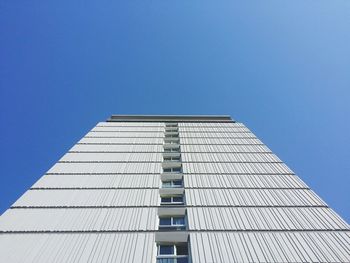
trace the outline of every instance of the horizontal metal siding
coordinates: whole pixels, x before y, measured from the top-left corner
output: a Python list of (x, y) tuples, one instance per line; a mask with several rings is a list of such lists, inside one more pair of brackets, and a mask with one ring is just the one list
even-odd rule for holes
[(243, 139), (231, 138), (186, 138), (182, 137), (181, 140), (181, 144), (197, 144), (195, 145), (202, 144), (206, 144), (204, 145), (213, 144), (222, 144), (226, 145), (227, 144), (240, 145), (244, 144), (253, 145), (261, 145), (262, 143), (259, 139), (255, 138), (247, 138)]
[(74, 209), (52, 208), (48, 209), (37, 208), (33, 209), (11, 209), (2, 215), (2, 219), (0, 223), (0, 231), (4, 232), (15, 231), (145, 231), (158, 229), (158, 223), (157, 208), (78, 208)]
[(196, 188), (200, 187), (213, 188), (279, 188), (304, 188), (308, 186), (298, 177), (293, 175), (257, 175), (241, 174), (233, 175), (221, 174), (223, 175), (215, 174), (187, 174), (184, 177), (184, 183), (185, 187)]
[(199, 174), (203, 173), (214, 174), (274, 174), (293, 174), (293, 171), (288, 168), (284, 163), (183, 163), (183, 173), (194, 173)]
[(268, 153), (260, 153), (256, 154), (248, 153), (182, 153), (181, 157), (183, 162), (209, 162), (213, 163), (218, 162), (281, 162), (281, 161), (276, 155)]
[(85, 135), (85, 138), (89, 137), (96, 138), (104, 137), (109, 138), (109, 137), (118, 138), (116, 137), (125, 138), (146, 138), (150, 137), (150, 138), (154, 137), (161, 138), (165, 137), (163, 132), (107, 132), (109, 131), (104, 132), (100, 131), (102, 132), (90, 132)]
[(160, 175), (156, 174), (126, 174), (111, 175), (105, 174), (107, 175), (46, 175), (40, 178), (33, 186), (33, 188), (159, 188), (160, 184)]
[(194, 208), (190, 207), (187, 210), (188, 221), (190, 230), (199, 230), (197, 231), (209, 230), (290, 230), (350, 230), (349, 226), (338, 216), (328, 208), (276, 208), (270, 207), (266, 208), (248, 207), (244, 208), (240, 207), (221, 207), (217, 208), (211, 207), (198, 207)]
[(95, 144), (77, 144), (71, 148), (70, 151), (73, 152), (142, 152), (146, 153), (151, 152), (163, 152), (163, 146), (161, 145), (150, 145), (152, 144), (144, 145), (139, 145), (135, 144), (131, 145), (125, 144), (127, 145), (117, 145), (105, 144), (101, 145)]
[(218, 127), (181, 127), (180, 125), (179, 130), (181, 134), (188, 133), (227, 133), (246, 132), (250, 132), (250, 130), (248, 128), (240, 126), (236, 126)]
[(161, 153), (66, 153), (60, 160), (60, 162), (161, 162), (163, 158)]
[(22, 206), (23, 207), (79, 207), (79, 206), (83, 207), (118, 206), (122, 207), (127, 206), (155, 206), (159, 204), (159, 189), (93, 189), (95, 190), (87, 189), (82, 190), (64, 189), (58, 190), (32, 190), (28, 191), (15, 202), (14, 207)]
[(47, 172), (50, 174), (111, 174), (115, 173), (118, 174), (122, 173), (129, 174), (127, 173), (136, 174), (140, 173), (144, 174), (151, 173), (149, 174), (156, 173), (161, 173), (161, 163), (57, 163)]
[(100, 122), (95, 126), (100, 127), (165, 127), (164, 122)]
[(214, 132), (193, 132), (191, 133), (181, 132), (179, 136), (181, 138), (256, 138), (255, 135), (249, 132), (238, 132), (232, 133), (234, 132), (220, 132), (222, 133)]
[(84, 137), (77, 143), (84, 144), (163, 144), (164, 139), (162, 138), (98, 138)]
[(190, 244), (192, 255), (192, 263), (212, 262), (219, 263), (236, 262), (245, 263), (258, 262), (281, 263), (308, 262), (350, 262), (350, 238), (349, 233), (335, 232), (337, 233), (317, 232), (312, 233), (307, 232), (257, 233), (258, 232), (248, 233), (236, 233), (232, 232), (208, 233), (205, 232), (201, 233), (190, 233)]
[(218, 152), (219, 153), (235, 153), (244, 152), (248, 153), (250, 152), (263, 153), (267, 152), (269, 153), (271, 152), (269, 148), (267, 146), (263, 145), (181, 145), (181, 152), (185, 153), (188, 152), (190, 153), (195, 152), (214, 153)]
[(183, 122), (179, 122), (178, 125), (180, 127), (192, 127), (196, 129), (203, 127), (207, 128), (208, 127), (216, 128), (221, 127), (245, 127), (242, 123), (232, 122), (221, 123), (217, 122), (218, 123), (208, 122), (204, 122), (198, 123), (192, 122), (194, 123)]
[(146, 127), (128, 126), (96, 126), (90, 131), (95, 132), (107, 132), (105, 131), (112, 132), (162, 132), (164, 131), (164, 127), (161, 126), (157, 127)]
[(1, 250), (0, 257), (0, 262), (13, 263), (25, 263), (72, 262), (77, 263), (94, 262), (98, 263), (111, 262), (130, 262), (137, 263), (152, 262), (155, 256), (154, 233), (70, 233), (66, 234), (60, 233), (38, 233), (34, 234), (4, 234), (0, 235), (0, 246)]
[(315, 194), (309, 190), (287, 189), (283, 190), (275, 189), (186, 189), (185, 193), (187, 205), (192, 206), (321, 206), (326, 204)]

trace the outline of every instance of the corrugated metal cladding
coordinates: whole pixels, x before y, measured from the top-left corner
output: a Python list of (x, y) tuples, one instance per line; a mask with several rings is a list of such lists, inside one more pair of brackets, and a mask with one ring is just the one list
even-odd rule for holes
[(292, 170), (291, 170), (283, 163), (239, 163), (211, 163), (204, 162), (200, 163), (183, 163), (183, 172), (191, 174), (191, 173), (200, 174), (293, 174)]
[(86, 208), (64, 209), (57, 208), (47, 209), (42, 208), (30, 209), (11, 209), (2, 215), (4, 220), (0, 224), (1, 231), (37, 231), (35, 232), (53, 231), (138, 231), (156, 230), (158, 227), (157, 212), (157, 208), (128, 208)]
[(70, 163), (56, 163), (48, 172), (48, 174), (114, 174), (112, 173), (119, 174), (159, 174), (161, 171), (161, 163), (148, 162), (136, 163), (135, 162), (131, 163), (126, 162), (120, 163), (108, 163), (96, 162), (74, 163), (68, 162)]
[(152, 144), (150, 145), (158, 144), (162, 145), (164, 140), (162, 139), (164, 138), (134, 138), (116, 138), (118, 137), (110, 138), (89, 137), (84, 137), (77, 143), (84, 144), (119, 144), (123, 145), (124, 144), (129, 145), (136, 144), (143, 145)]
[(101, 131), (97, 132), (90, 132), (86, 134), (85, 138), (91, 137), (92, 138), (162, 138), (164, 137), (164, 133), (156, 132), (122, 132), (104, 131)]
[(70, 152), (114, 152), (125, 153), (130, 153), (128, 152), (135, 153), (139, 152), (143, 153), (162, 152), (163, 152), (163, 147), (161, 144), (155, 145), (150, 144), (146, 145), (140, 145), (136, 144), (130, 145), (122, 145), (100, 144), (77, 144), (71, 148)]
[(326, 204), (313, 192), (309, 190), (295, 189), (211, 189), (186, 189), (186, 197), (187, 205), (196, 206), (325, 206)]
[(181, 145), (181, 151), (184, 153), (195, 153), (197, 152), (214, 154), (219, 153), (256, 153), (254, 154), (263, 153), (271, 153), (271, 151), (264, 145), (211, 145), (207, 144), (209, 145)]
[(225, 145), (229, 144), (238, 145), (262, 145), (262, 143), (259, 139), (255, 138), (233, 138), (235, 137), (229, 138), (222, 138), (202, 137), (187, 138), (187, 137), (181, 139), (181, 144), (193, 144), (198, 145), (205, 144), (203, 145), (212, 144)]
[(246, 233), (224, 232), (202, 232), (190, 234), (192, 258), (192, 262), (216, 262), (220, 263), (235, 262), (276, 262), (280, 263), (303, 262), (339, 262), (348, 263), (350, 251), (350, 237), (349, 232), (302, 232), (304, 231), (296, 232), (287, 231), (283, 232), (250, 232)]
[(223, 174), (219, 175), (215, 174), (187, 174), (184, 178), (184, 183), (187, 188), (223, 188), (221, 189), (230, 188), (307, 188), (306, 184), (298, 177), (294, 175), (286, 175), (282, 174), (274, 175), (261, 175), (239, 174), (235, 175), (229, 174)]
[[(158, 234), (161, 179), (165, 122), (125, 122), (100, 122), (75, 145), (7, 211), (0, 217), (0, 262), (10, 263), (15, 262), (156, 262), (156, 232)], [(324, 203), (308, 186), (241, 123), (229, 122), (179, 122), (179, 131), (184, 185), (187, 229), (189, 236), (190, 262), (203, 263), (264, 262), (268, 263), (339, 262), (350, 263), (350, 226)]]
[(22, 263), (25, 262), (41, 263), (56, 262), (71, 262), (75, 263), (94, 262), (98, 263), (103, 262), (132, 262), (137, 263), (152, 262), (155, 257), (154, 238), (154, 234), (138, 232), (132, 233), (110, 233), (96, 232), (94, 233), (30, 233), (20, 234), (16, 233), (8, 234), (1, 234), (0, 239), (0, 249), (3, 251), (0, 254), (0, 262)]
[(182, 162), (207, 162), (211, 163), (222, 162), (255, 162), (259, 163), (270, 162), (282, 162), (276, 155), (268, 153), (260, 153), (256, 154), (250, 153), (218, 153), (214, 154), (210, 153), (182, 153)]
[(157, 206), (159, 203), (159, 193), (158, 189), (142, 189), (68, 189), (32, 190), (28, 191), (14, 203), (13, 207), (116, 207), (120, 206), (122, 207), (145, 206)]
[(58, 161), (63, 162), (162, 162), (162, 153), (131, 153), (133, 152), (127, 153), (109, 153), (103, 152), (101, 153), (67, 153)]
[(32, 188), (136, 188), (159, 188), (160, 184), (159, 175), (157, 174), (122, 174), (86, 175), (81, 175), (67, 174), (62, 176), (52, 175), (45, 175), (34, 184)]

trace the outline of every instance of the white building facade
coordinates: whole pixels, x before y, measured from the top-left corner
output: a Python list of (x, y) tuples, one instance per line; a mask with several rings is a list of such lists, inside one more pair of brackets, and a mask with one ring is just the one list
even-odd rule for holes
[(159, 116), (113, 115), (105, 122), (100, 122), (89, 132), (0, 217), (0, 262), (113, 262), (190, 263), (267, 262), (276, 263), (319, 262), (350, 262), (350, 229), (348, 224), (343, 220), (252, 133), (248, 128), (226, 116)]

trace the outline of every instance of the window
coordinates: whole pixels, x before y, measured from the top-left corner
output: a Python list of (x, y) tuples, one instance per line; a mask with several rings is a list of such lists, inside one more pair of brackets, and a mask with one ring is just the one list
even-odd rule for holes
[(177, 139), (169, 138), (167, 138), (164, 140), (165, 144), (179, 144), (179, 140)]
[(182, 186), (182, 181), (180, 180), (175, 180), (177, 181), (173, 181), (173, 185), (178, 186)]
[(183, 203), (183, 196), (176, 196), (172, 197), (172, 202), (175, 203)]
[(171, 181), (166, 181), (162, 182), (162, 187), (165, 188), (177, 188), (182, 187), (182, 180), (175, 180)]
[(167, 123), (165, 124), (166, 128), (171, 127), (178, 127), (178, 124), (176, 123)]
[(178, 132), (178, 127), (166, 127), (165, 130), (165, 132)]
[(173, 245), (160, 245), (159, 248), (159, 255), (174, 255), (175, 250)]
[(166, 244), (160, 244), (158, 245), (157, 254), (157, 263), (188, 263), (188, 247), (187, 243), (179, 243), (177, 244), (170, 244), (172, 245)]
[(167, 161), (172, 162), (172, 161), (176, 162), (180, 161), (180, 156), (165, 156), (164, 159), (164, 161)]
[(163, 172), (168, 173), (181, 173), (181, 167), (173, 167), (169, 168), (163, 168)]
[(170, 197), (161, 197), (161, 203), (172, 203), (172, 198)]
[(160, 218), (160, 220), (159, 224), (162, 226), (167, 226), (172, 225), (171, 218)]
[(178, 134), (167, 134), (166, 132), (165, 137), (166, 138), (178, 138)]
[(185, 229), (185, 220), (184, 216), (175, 216), (173, 217), (160, 217), (159, 220), (159, 229), (174, 229), (181, 230)]
[(181, 195), (177, 196), (171, 196), (161, 197), (161, 204), (166, 205), (178, 205), (183, 204), (183, 196)]
[(164, 148), (164, 152), (174, 152), (179, 153), (180, 152), (180, 148), (178, 147), (174, 148)]

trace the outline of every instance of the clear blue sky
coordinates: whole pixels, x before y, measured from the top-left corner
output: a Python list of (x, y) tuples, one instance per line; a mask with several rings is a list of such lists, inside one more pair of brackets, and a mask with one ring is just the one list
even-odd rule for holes
[(2, 0), (0, 4), (1, 166), (0, 189), (0, 214), (41, 176), (78, 140), (99, 121), (104, 120), (111, 114), (227, 114), (244, 123), (276, 153), (338, 213), (350, 223), (350, 122), (350, 1), (321, 1), (295, 0), (291, 1), (177, 0), (149, 0), (51, 1), (47, 0), (19, 1)]

